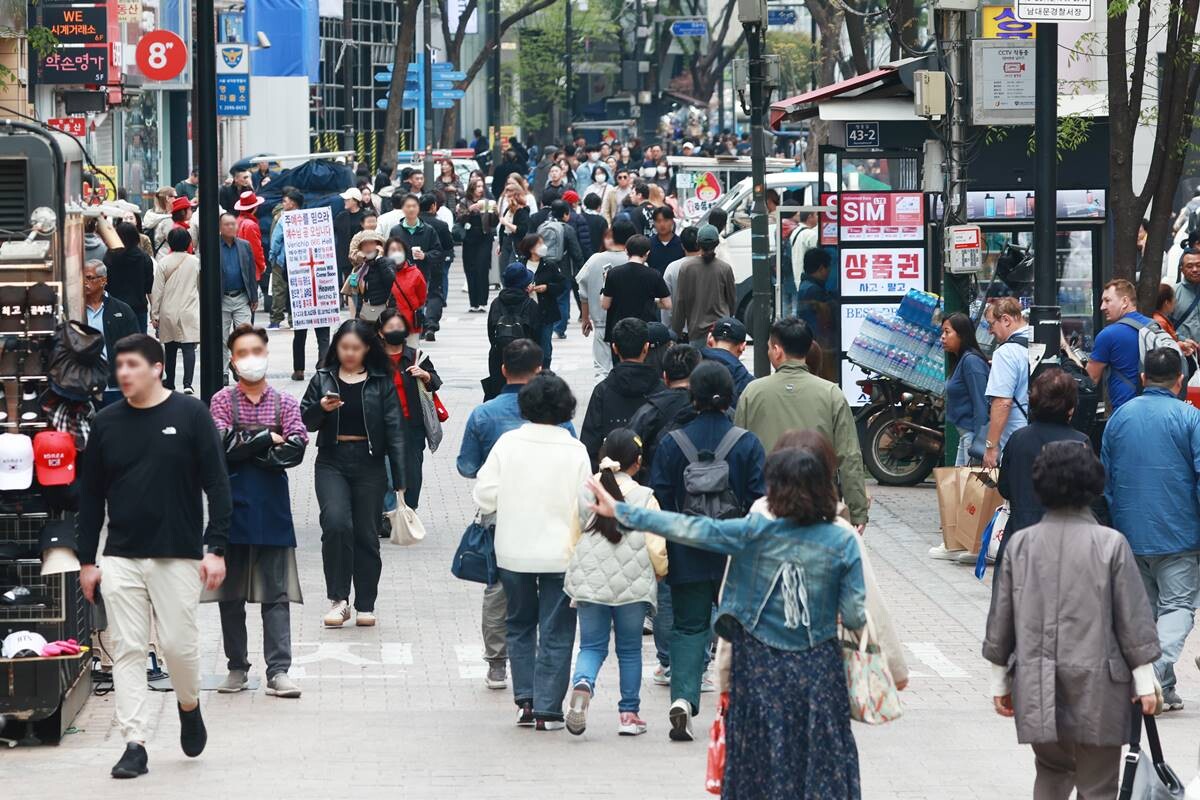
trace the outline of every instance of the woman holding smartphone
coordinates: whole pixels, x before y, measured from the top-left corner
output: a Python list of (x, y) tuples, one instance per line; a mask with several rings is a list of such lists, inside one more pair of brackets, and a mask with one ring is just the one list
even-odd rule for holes
[[(372, 626), (376, 623), (375, 604), (382, 564), (379, 549), (378, 529), (386, 489), (401, 491), (405, 488), (403, 423), (390, 361), (373, 326), (360, 320), (348, 320), (339, 327), (331, 342), (324, 365), (313, 375), (300, 406), (306, 429), (317, 432), (315, 480), (322, 532), (322, 555), (330, 609), (323, 619), (325, 627), (340, 627), (351, 618), (349, 602), (353, 583), (357, 626)], [(391, 470), (392, 485), (388, 488), (385, 458)]]

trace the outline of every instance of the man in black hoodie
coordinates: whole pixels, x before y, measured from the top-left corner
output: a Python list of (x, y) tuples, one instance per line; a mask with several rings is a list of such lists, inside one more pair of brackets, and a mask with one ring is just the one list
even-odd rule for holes
[(618, 427), (628, 427), (632, 417), (649, 396), (665, 388), (656, 369), (644, 362), (649, 348), (649, 335), (647, 322), (636, 318), (626, 318), (617, 322), (612, 331), (611, 344), (614, 354), (619, 361), (602, 381), (595, 386), (587, 409), (579, 438), (586, 447), (591, 458), (593, 469), (598, 468), (599, 451), (607, 434)]
[(663, 436), (693, 419), (697, 414), (691, 402), (689, 391), (689, 378), (692, 372), (702, 361), (700, 351), (687, 344), (674, 346), (668, 349), (662, 360), (662, 373), (666, 388), (646, 398), (645, 402), (632, 417), (628, 426), (641, 437), (643, 444), (642, 467), (637, 476), (645, 485), (649, 484), (650, 467), (656, 449)]

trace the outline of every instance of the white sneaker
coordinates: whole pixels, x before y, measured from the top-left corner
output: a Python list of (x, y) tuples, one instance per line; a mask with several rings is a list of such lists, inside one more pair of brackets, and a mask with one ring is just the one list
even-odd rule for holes
[(928, 553), (929, 557), (939, 560), (956, 561), (960, 555), (966, 552), (965, 549), (948, 549), (944, 543), (929, 548)]
[(350, 619), (351, 612), (347, 600), (340, 600), (338, 601), (331, 601), (331, 607), (329, 611), (323, 618), (323, 623), (325, 627), (331, 628), (340, 627)]
[(669, 738), (673, 741), (687, 742), (694, 741), (694, 735), (692, 727), (692, 716), (690, 704), (687, 700), (679, 699), (672, 704), (668, 712), (670, 725)]
[(664, 686), (670, 686), (670, 667), (659, 664), (652, 675), (652, 680), (655, 685)]
[(625, 736), (634, 736), (644, 734), (647, 729), (646, 723), (634, 712), (621, 712), (619, 718), (619, 722), (618, 735)]
[(372, 612), (360, 612), (362, 611), (356, 613), (355, 621), (355, 625), (359, 627), (374, 627), (376, 624), (376, 615)]
[(961, 564), (973, 566), (977, 563), (978, 558), (978, 554), (974, 554), (964, 550), (960, 552), (954, 560)]

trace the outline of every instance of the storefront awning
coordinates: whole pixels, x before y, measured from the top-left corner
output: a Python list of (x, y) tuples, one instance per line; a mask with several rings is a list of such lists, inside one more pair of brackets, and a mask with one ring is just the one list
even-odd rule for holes
[(819, 115), (819, 105), (827, 100), (887, 96), (903, 89), (902, 72), (908, 72), (915, 68), (924, 67), (929, 57), (921, 56), (892, 62), (872, 71), (774, 103), (769, 107), (769, 126), (777, 131), (782, 123), (802, 120)]

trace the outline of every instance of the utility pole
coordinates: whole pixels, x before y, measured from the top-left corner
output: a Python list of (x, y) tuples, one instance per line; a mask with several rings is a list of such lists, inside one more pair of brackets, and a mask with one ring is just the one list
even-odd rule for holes
[(1047, 356), (1056, 356), (1060, 350), (1061, 309), (1057, 304), (1056, 202), (1057, 164), (1057, 56), (1058, 24), (1038, 22), (1035, 52), (1036, 85), (1035, 104), (1035, 148), (1036, 152), (1034, 260), (1035, 264), (1034, 300), (1030, 315), (1035, 342), (1045, 344)]
[(353, 33), (353, 0), (343, 0), (342, 34), (343, 38), (343, 69), (342, 73), (343, 83), (344, 112), (343, 123), (343, 149), (348, 150), (356, 150), (353, 120), (354, 116), (353, 83), (353, 73), (355, 51)]
[(200, 272), (201, 330), (201, 395), (206, 403), (224, 384), (225, 366), (222, 362), (223, 340), (221, 306), (222, 296), (220, 258), (218, 186), (220, 181), (216, 103), (216, 24), (213, 0), (196, 0), (196, 39), (193, 105), (195, 112), (195, 160), (201, 176), (198, 215), (199, 247), (204, 267)]
[[(488, 25), (492, 49), (490, 55), (490, 79), (488, 103), (488, 121), (491, 128), (491, 162), (494, 170), (499, 163), (501, 148), (500, 142), (501, 84), (501, 46), (500, 23), (500, 0), (492, 0), (488, 4), (489, 21)], [(499, 191), (500, 187), (494, 187), (494, 191)]]
[(573, 4), (572, 0), (565, 0), (565, 20), (564, 43), (565, 47), (564, 68), (565, 87), (563, 132), (565, 142), (573, 119), (573, 63), (573, 33), (572, 22)]
[(753, 200), (751, 220), (752, 278), (753, 293), (751, 322), (754, 345), (754, 373), (759, 377), (770, 374), (770, 365), (767, 356), (767, 342), (773, 307), (768, 218), (765, 193), (765, 148), (763, 122), (766, 100), (766, 65), (763, 51), (767, 16), (766, 0), (738, 0), (738, 17), (745, 30), (748, 52)]
[(426, 190), (431, 192), (434, 185), (433, 149), (434, 127), (434, 110), (432, 104), (433, 79), (432, 74), (432, 10), (433, 0), (423, 0), (423, 46), (422, 50), (423, 94), (422, 102), (424, 107), (424, 173)]

